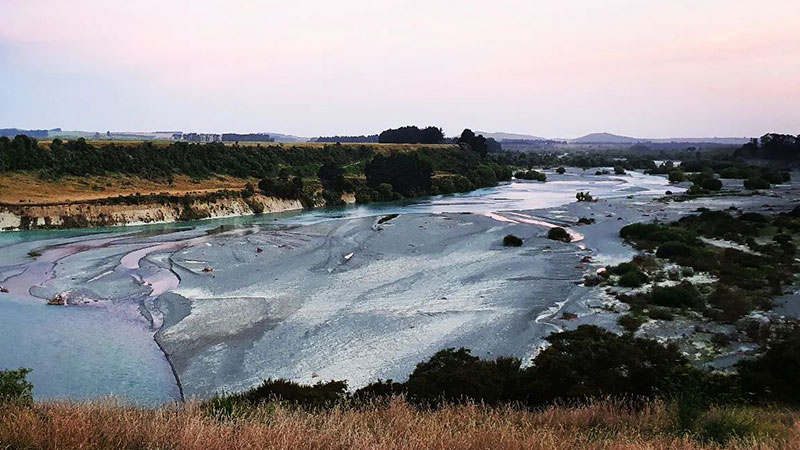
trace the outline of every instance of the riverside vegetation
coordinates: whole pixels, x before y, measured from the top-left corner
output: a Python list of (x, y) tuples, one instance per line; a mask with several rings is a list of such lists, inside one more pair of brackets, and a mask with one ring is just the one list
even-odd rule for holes
[[(800, 366), (800, 334), (797, 330), (757, 359), (740, 365), (738, 374), (720, 375), (692, 367), (674, 346), (626, 335), (620, 336), (593, 326), (581, 326), (575, 330), (553, 334), (547, 339), (549, 344), (526, 369), (517, 358), (479, 359), (465, 349), (445, 349), (417, 366), (406, 382), (378, 381), (349, 394), (345, 382), (332, 381), (306, 386), (283, 380), (269, 380), (247, 392), (217, 396), (208, 401), (150, 409), (120, 406), (112, 402), (86, 404), (32, 403), (24, 383), (25, 372), (4, 372), (2, 378), (3, 402), (0, 407), (0, 441), (9, 448), (209, 448), (267, 447), (274, 448), (651, 448), (795, 448), (800, 442), (797, 408), (800, 396), (793, 379)], [(755, 387), (767, 397), (748, 391)]]
[[(99, 198), (83, 203), (105, 205), (164, 205), (176, 210), (179, 221), (207, 218), (208, 212), (192, 205), (226, 199), (240, 200), (255, 214), (263, 212), (263, 202), (252, 198), (257, 194), (280, 199), (299, 201), (305, 208), (342, 205), (347, 194), (359, 204), (431, 195), (465, 192), (511, 180), (512, 168), (490, 160), (487, 155), (490, 142), (466, 129), (454, 144), (421, 144), (405, 147), (347, 144), (283, 147), (279, 145), (226, 145), (221, 143), (193, 144), (182, 142), (159, 144), (148, 142), (129, 144), (105, 143), (98, 146), (83, 139), (64, 142), (56, 138), (51, 143), (42, 143), (23, 135), (11, 139), (0, 137), (0, 173), (36, 173), (42, 180), (57, 180), (63, 176), (90, 177), (118, 174), (162, 182), (166, 189), (178, 175), (200, 180), (220, 176), (239, 177), (244, 188), (182, 195), (155, 193)], [(91, 222), (79, 214), (54, 221), (47, 217), (42, 221), (20, 210), (20, 228), (51, 227), (87, 227)], [(20, 209), (23, 204), (3, 204), (5, 208)]]

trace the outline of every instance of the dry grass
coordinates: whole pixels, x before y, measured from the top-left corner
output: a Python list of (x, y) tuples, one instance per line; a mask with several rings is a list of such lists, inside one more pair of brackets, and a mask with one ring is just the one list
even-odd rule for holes
[(240, 190), (249, 182), (258, 183), (256, 179), (245, 179), (228, 176), (217, 176), (201, 180), (194, 180), (187, 176), (175, 176), (172, 184), (126, 175), (117, 174), (105, 176), (82, 177), (66, 176), (56, 180), (46, 180), (31, 172), (13, 172), (0, 174), (0, 203), (13, 204), (52, 204), (87, 201), (139, 193), (144, 195), (167, 193), (171, 195), (181, 195), (214, 192), (225, 189)]
[[(669, 409), (660, 403), (637, 411), (630, 411), (607, 403), (579, 408), (554, 407), (540, 412), (524, 412), (506, 408), (486, 408), (473, 405), (448, 407), (437, 411), (419, 411), (396, 399), (387, 406), (358, 409), (342, 409), (313, 413), (267, 406), (237, 419), (221, 420), (209, 417), (197, 403), (156, 409), (142, 409), (118, 406), (110, 402), (80, 405), (59, 403), (38, 404), (32, 408), (8, 408), (0, 411), (0, 448), (79, 449), (136, 448), (203, 449), (390, 449), (692, 449), (721, 448), (671, 431), (673, 423)], [(726, 449), (758, 448), (763, 449), (800, 448), (800, 433), (796, 414), (771, 410), (761, 418), (768, 422), (767, 432), (742, 440), (731, 441)]]

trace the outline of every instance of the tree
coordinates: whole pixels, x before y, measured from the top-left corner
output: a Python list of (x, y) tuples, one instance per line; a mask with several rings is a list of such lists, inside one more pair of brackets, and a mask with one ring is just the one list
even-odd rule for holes
[(394, 191), (406, 196), (412, 196), (429, 192), (432, 185), (433, 170), (430, 162), (421, 157), (416, 153), (394, 152), (388, 155), (377, 155), (364, 167), (368, 185), (375, 189), (384, 183), (388, 183)]
[(382, 132), (378, 137), (378, 142), (383, 143), (397, 143), (420, 144), (438, 144), (444, 141), (444, 136), (443, 131), (439, 128), (431, 126), (421, 129), (416, 126), (406, 126), (395, 129), (389, 129)]
[(520, 376), (520, 360), (515, 358), (499, 358), (495, 361), (484, 361), (472, 355), (469, 350), (462, 348), (458, 350), (451, 348), (436, 353), (429, 361), (418, 364), (406, 383), (409, 397), (412, 401), (436, 405), (442, 402), (456, 403), (471, 400), (495, 404), (514, 398), (515, 385)]
[(345, 188), (345, 180), (342, 169), (337, 165), (335, 163), (332, 158), (328, 158), (318, 170), (317, 175), (324, 188), (332, 191), (343, 192)]
[(687, 361), (674, 344), (663, 346), (655, 341), (637, 338), (629, 335), (619, 336), (595, 326), (581, 325), (575, 330), (553, 334), (546, 338), (550, 345), (537, 356), (532, 367), (526, 371), (525, 384), (534, 404), (540, 404), (556, 400), (582, 400), (612, 396), (644, 397), (649, 398), (668, 395), (678, 389), (680, 380), (687, 371)]
[(678, 183), (682, 182), (686, 180), (686, 176), (685, 175), (682, 171), (677, 170), (669, 172), (668, 178), (670, 183)]
[(479, 154), (483, 159), (488, 152), (488, 146), (486, 138), (482, 135), (475, 135), (475, 133), (469, 129), (465, 129), (458, 140), (459, 144), (466, 147)]
[(706, 178), (700, 181), (700, 186), (705, 189), (712, 191), (717, 191), (722, 190), (723, 184), (719, 179), (713, 178)]

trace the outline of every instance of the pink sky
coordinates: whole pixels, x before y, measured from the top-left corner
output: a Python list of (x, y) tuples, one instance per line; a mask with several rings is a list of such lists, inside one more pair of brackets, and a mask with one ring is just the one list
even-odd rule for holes
[(0, 5), (0, 105), (0, 127), (56, 127), (95, 130), (274, 131), (304, 135), (373, 133), (400, 124), (439, 125), (452, 135), (464, 128), (527, 133), (549, 137), (573, 137), (596, 131), (651, 137), (692, 136), (751, 136), (773, 131), (800, 134), (800, 0), (649, 0), (477, 1), (467, 0), (309, 1), (197, 0), (124, 2), (116, 0), (1, 0)]

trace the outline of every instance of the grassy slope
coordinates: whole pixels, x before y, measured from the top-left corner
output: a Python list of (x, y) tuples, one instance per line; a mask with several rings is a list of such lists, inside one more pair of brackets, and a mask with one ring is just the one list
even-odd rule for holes
[(84, 177), (66, 176), (58, 180), (43, 180), (36, 173), (19, 172), (0, 174), (0, 203), (13, 204), (29, 203), (46, 204), (77, 202), (113, 197), (121, 195), (168, 193), (172, 195), (178, 195), (214, 192), (224, 189), (241, 190), (248, 181), (257, 184), (258, 180), (237, 178), (229, 176), (221, 176), (200, 180), (193, 180), (186, 176), (176, 176), (172, 184), (150, 180), (128, 175), (115, 174), (104, 176)]
[(209, 417), (197, 403), (153, 409), (124, 408), (110, 404), (78, 404), (40, 403), (32, 408), (0, 408), (0, 448), (75, 449), (139, 448), (204, 449), (244, 448), (299, 449), (579, 449), (705, 449), (720, 448), (714, 438), (733, 435), (719, 431), (730, 428), (743, 432), (743, 437), (726, 440), (725, 449), (759, 448), (763, 449), (800, 448), (800, 417), (796, 413), (775, 409), (713, 410), (695, 422), (700, 431), (677, 432), (675, 411), (659, 402), (634, 411), (609, 404), (600, 404), (579, 408), (555, 407), (536, 412), (524, 412), (506, 408), (490, 409), (472, 405), (446, 407), (436, 411), (419, 411), (397, 399), (387, 406), (337, 409), (313, 413), (268, 406), (234, 419), (225, 420)]
[[(79, 177), (67, 176), (57, 180), (44, 180), (35, 173), (23, 172), (0, 172), (0, 204), (49, 204), (79, 202), (139, 193), (144, 195), (166, 193), (174, 195), (196, 194), (213, 192), (225, 189), (240, 190), (249, 182), (257, 185), (258, 180), (238, 178), (230, 176), (218, 176), (200, 180), (196, 180), (186, 176), (176, 176), (172, 184), (150, 180), (128, 175), (112, 174), (105, 176)], [(421, 147), (430, 148), (450, 148), (454, 145), (379, 144), (369, 143), (364, 145), (373, 148), (376, 153), (387, 153), (393, 151), (413, 151)], [(293, 148), (323, 148), (326, 143), (260, 143), (265, 146), (279, 146), (290, 152)], [(91, 144), (99, 146), (109, 143), (119, 146), (138, 145), (144, 141), (122, 141), (88, 140)], [(155, 146), (167, 146), (170, 142), (162, 141), (155, 141)], [(241, 146), (255, 146), (259, 143), (245, 142)], [(52, 141), (39, 141), (46, 146)]]

